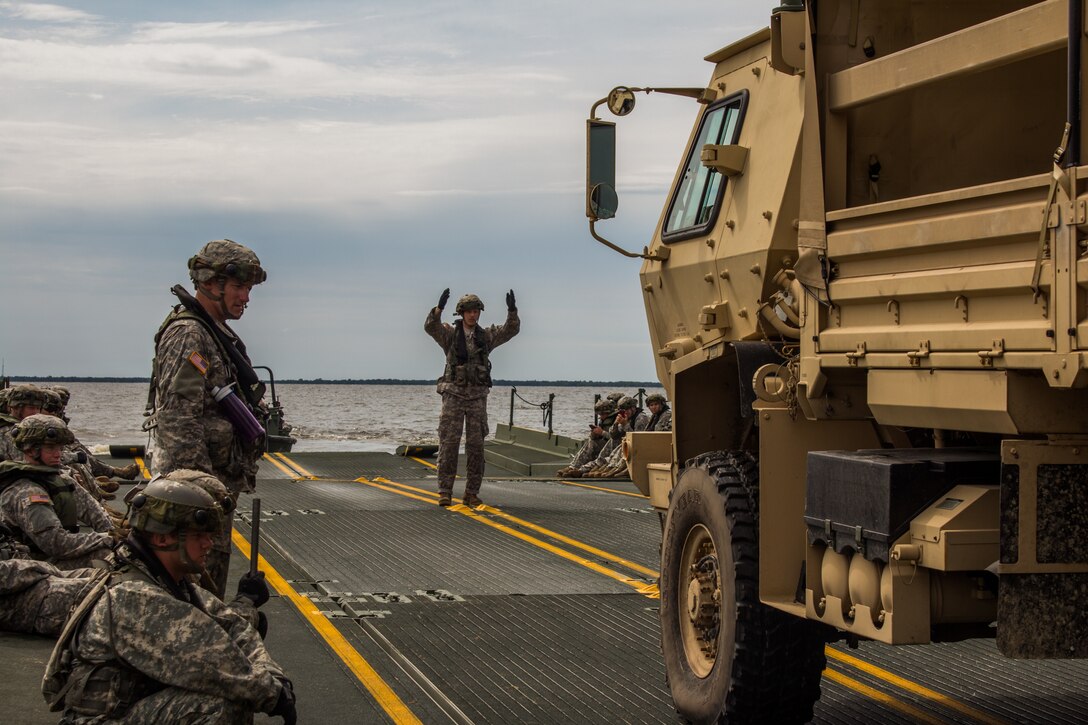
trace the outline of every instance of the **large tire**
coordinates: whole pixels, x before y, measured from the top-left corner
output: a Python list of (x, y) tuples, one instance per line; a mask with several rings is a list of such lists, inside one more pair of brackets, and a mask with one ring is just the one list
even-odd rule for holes
[(698, 723), (807, 722), (820, 695), (820, 681), (825, 664), (823, 627), (761, 604), (758, 597), (758, 462), (748, 453), (713, 453), (689, 461), (673, 491), (665, 525), (660, 578), (662, 645), (667, 677), (676, 710), (683, 719)]

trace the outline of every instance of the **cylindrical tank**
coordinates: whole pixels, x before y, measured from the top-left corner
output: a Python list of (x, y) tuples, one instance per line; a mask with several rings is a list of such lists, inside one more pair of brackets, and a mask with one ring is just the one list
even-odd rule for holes
[(844, 617), (852, 606), (849, 592), (848, 579), (850, 560), (850, 554), (841, 554), (829, 548), (825, 552), (821, 564), (821, 581), (825, 595), (837, 597), (842, 600), (842, 612)]
[(882, 607), (881, 596), (881, 564), (867, 559), (859, 554), (855, 554), (851, 559), (848, 574), (848, 587), (851, 601), (855, 605), (864, 605), (869, 607), (873, 624), (879, 624)]

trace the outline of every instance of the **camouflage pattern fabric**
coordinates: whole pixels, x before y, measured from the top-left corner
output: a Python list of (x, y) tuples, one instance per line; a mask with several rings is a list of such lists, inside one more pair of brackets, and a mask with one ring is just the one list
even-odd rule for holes
[(649, 423), (649, 416), (644, 412), (640, 411), (633, 419), (622, 423), (617, 420), (609, 430), (609, 444), (605, 446), (595, 459), (581, 466), (581, 470), (588, 471), (600, 468), (614, 467), (623, 463), (622, 446), (623, 437), (629, 432), (646, 430)]
[[(94, 605), (75, 636), (72, 676), (75, 683), (66, 698), (65, 722), (84, 724), (107, 722), (134, 723), (166, 722), (206, 723), (238, 723), (250, 721), (253, 713), (273, 711), (282, 688), (279, 680), (284, 672), (268, 653), (256, 630), (244, 617), (210, 593), (181, 581), (181, 599), (155, 578), (145, 563), (130, 558), (114, 577), (103, 596)], [(138, 699), (127, 711), (114, 713), (110, 716), (79, 714), (115, 702), (113, 688), (120, 692), (137, 691), (148, 682), (165, 687)], [(117, 674), (106, 692), (82, 686), (88, 672), (100, 672), (103, 667)], [(127, 569), (140, 576), (124, 575)]]
[(0, 630), (58, 636), (70, 611), (83, 597), (93, 585), (96, 577), (105, 574), (102, 570), (87, 568), (63, 571), (48, 563), (27, 559), (11, 559), (0, 562)]
[(17, 461), (23, 460), (23, 454), (16, 445), (13, 438), (12, 433), (14, 429), (14, 424), (8, 423), (0, 429), (0, 461), (8, 460)]
[(659, 432), (672, 431), (672, 411), (666, 408), (657, 415), (651, 418), (647, 430)]
[(586, 440), (573, 458), (569, 466), (572, 468), (579, 468), (597, 458), (603, 448), (610, 439), (606, 436), (596, 437), (591, 434)]
[(94, 559), (101, 559), (108, 555), (112, 544), (112, 538), (105, 532), (113, 527), (107, 515), (88, 493), (76, 484), (74, 488), (78, 517), (86, 523), (105, 528), (100, 531), (85, 533), (73, 533), (65, 530), (54, 509), (47, 490), (29, 479), (19, 479), (6, 488), (0, 495), (0, 519), (7, 526), (18, 533), (58, 568), (68, 570), (89, 566)]
[[(164, 474), (177, 469), (194, 469), (214, 474), (234, 494), (253, 491), (259, 451), (245, 452), (229, 420), (222, 414), (210, 391), (214, 386), (223, 387), (235, 381), (228, 361), (223, 358), (212, 335), (197, 320), (181, 318), (164, 330), (156, 351), (157, 382), (153, 435), (152, 473)], [(198, 367), (206, 367), (203, 377)]]
[[(465, 433), (466, 469), (467, 478), (465, 493), (479, 493), (484, 470), (483, 443), (488, 432), (487, 407), (488, 386), (469, 384), (460, 385), (450, 382), (439, 382), (438, 391), (442, 396), (442, 410), (438, 427), (439, 443), (439, 492), (450, 493), (453, 488), (462, 429)], [(424, 323), (424, 329), (442, 349), (446, 357), (455, 343), (454, 326), (440, 321), (441, 310), (436, 307), (431, 309)], [(520, 322), (516, 309), (509, 309), (504, 325), (481, 328), (488, 351), (492, 350), (513, 338), (520, 330)], [(465, 334), (470, 359), (473, 355), (475, 343), (474, 334)]]
[[(213, 386), (223, 387), (235, 381), (228, 361), (224, 359), (215, 340), (205, 327), (195, 320), (182, 318), (169, 325), (161, 336), (156, 353), (157, 379), (155, 421), (153, 431), (152, 474), (165, 474), (178, 469), (193, 469), (211, 473), (225, 485), (236, 503), (239, 493), (254, 491), (259, 451), (247, 451), (236, 437), (233, 426), (221, 413), (210, 391)], [(213, 550), (209, 557), (208, 570), (214, 584), (214, 593), (221, 596), (225, 593), (231, 546), (232, 516), (225, 517), (225, 528), (213, 539)], [(205, 375), (201, 375), (197, 366), (206, 366)], [(233, 331), (222, 325), (232, 338)]]
[(442, 395), (443, 402), (438, 431), (440, 441), (438, 467), (439, 491), (443, 493), (451, 493), (455, 477), (462, 429), (465, 433), (466, 469), (466, 493), (479, 493), (484, 471), (484, 440), (488, 432), (487, 407), (487, 398), (474, 397), (464, 398), (448, 392)]

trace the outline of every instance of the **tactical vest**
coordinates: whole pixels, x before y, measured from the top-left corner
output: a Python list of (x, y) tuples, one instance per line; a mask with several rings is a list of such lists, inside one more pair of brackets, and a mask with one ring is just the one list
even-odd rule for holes
[(74, 533), (78, 531), (78, 518), (73, 484), (62, 477), (55, 468), (18, 462), (9, 461), (3, 463), (0, 469), (0, 491), (19, 480), (26, 479), (32, 481), (45, 489), (49, 495), (55, 512), (63, 527), (67, 530)]
[(118, 659), (102, 663), (76, 662), (76, 635), (94, 606), (111, 586), (127, 581), (144, 581), (158, 585), (146, 572), (130, 564), (112, 572), (102, 572), (102, 576), (70, 615), (50, 657), (42, 684), (42, 693), (52, 712), (64, 710), (83, 716), (119, 719), (138, 701), (163, 689), (165, 685), (147, 676)]
[(491, 364), (485, 338), (481, 328), (477, 325), (473, 331), (475, 348), (470, 354), (461, 319), (453, 323), (454, 339), (446, 352), (446, 365), (442, 376), (438, 382), (456, 385), (472, 385), (492, 387)]
[[(207, 324), (199, 316), (187, 309), (182, 305), (176, 305), (161, 324), (153, 339), (156, 353), (152, 363), (152, 369), (145, 415), (150, 419), (145, 422), (144, 429), (148, 430), (154, 426), (153, 416), (156, 411), (157, 388), (159, 377), (157, 349), (159, 342), (167, 329), (176, 322), (183, 320), (194, 320), (207, 330)], [(229, 362), (230, 358), (216, 335), (209, 330), (210, 335), (221, 359), (227, 366), (231, 378), (236, 381), (237, 377)]]

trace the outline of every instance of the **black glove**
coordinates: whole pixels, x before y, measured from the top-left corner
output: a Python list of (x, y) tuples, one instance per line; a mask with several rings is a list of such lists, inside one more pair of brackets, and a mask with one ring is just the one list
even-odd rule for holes
[(516, 310), (516, 302), (514, 292), (512, 289), (506, 294), (506, 301), (509, 312)]
[(443, 309), (448, 301), (450, 294), (450, 289), (446, 288), (442, 293), (439, 299), (438, 305), (437, 306), (439, 310)]
[(295, 706), (296, 701), (291, 681), (284, 677), (276, 675), (275, 679), (281, 684), (281, 688), (280, 694), (273, 709), (269, 714), (273, 716), (278, 716), (282, 717), (285, 725), (296, 725), (297, 719), (296, 707)]
[(270, 597), (270, 592), (266, 581), (264, 572), (258, 570), (255, 574), (248, 572), (241, 577), (238, 584), (237, 594), (247, 598), (253, 602), (254, 606), (258, 608), (267, 602)]

